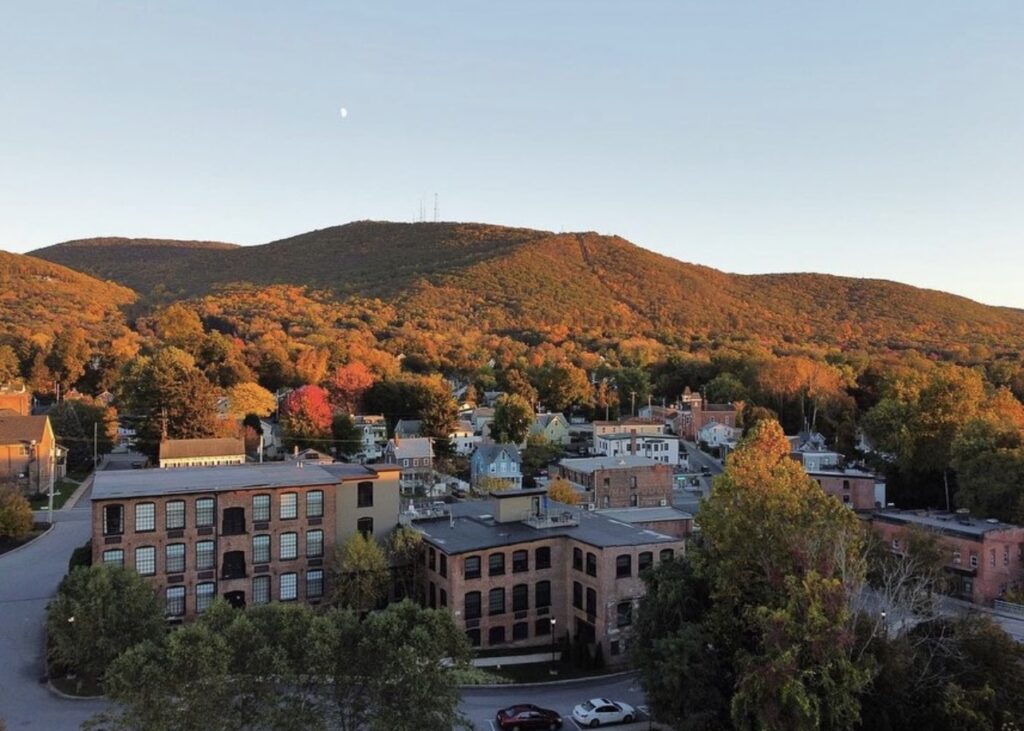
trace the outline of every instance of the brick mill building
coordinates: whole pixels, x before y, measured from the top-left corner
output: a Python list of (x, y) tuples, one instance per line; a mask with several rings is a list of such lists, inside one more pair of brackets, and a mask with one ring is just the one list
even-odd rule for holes
[(624, 663), (638, 604), (645, 587), (640, 575), (644, 569), (685, 553), (683, 540), (592, 512), (548, 502), (543, 489), (494, 492), (491, 500), (452, 504), (451, 515), (411, 521), (412, 527), (424, 534), (424, 587), (427, 606), (448, 609), (476, 648), (519, 648), (536, 646), (541, 653), (567, 633), (578, 641), (600, 646), (609, 664)]
[(319, 602), (329, 591), (323, 559), (340, 543), (358, 531), (382, 539), (396, 526), (399, 507), (399, 475), (397, 467), (341, 464), (313, 465), (296, 462), (285, 464), (97, 472), (92, 489), (92, 561), (131, 567), (150, 580), (165, 602), (168, 619), (188, 619), (203, 611), (219, 595), (235, 606), (281, 601)]
[(558, 464), (557, 473), (583, 493), (583, 503), (593, 503), (597, 508), (660, 507), (672, 504), (673, 468), (667, 464), (647, 457), (635, 455), (622, 455), (613, 457), (573, 458), (562, 459)]
[(875, 512), (872, 518), (872, 527), (893, 551), (899, 553), (908, 550), (911, 527), (917, 527), (937, 536), (945, 552), (946, 560), (944, 568), (950, 580), (949, 593), (976, 603), (990, 605), (994, 600), (1002, 598), (1010, 587), (1019, 586), (1024, 580), (1024, 562), (1021, 557), (1024, 546), (1024, 527), (1000, 522), (994, 519), (980, 519), (972, 517), (965, 511), (954, 513), (930, 511), (904, 511), (888, 509)]

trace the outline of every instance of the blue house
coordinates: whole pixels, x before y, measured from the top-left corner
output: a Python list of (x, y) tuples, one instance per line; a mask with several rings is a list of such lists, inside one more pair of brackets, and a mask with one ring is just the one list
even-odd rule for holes
[(515, 489), (520, 489), (522, 485), (521, 460), (518, 448), (513, 444), (497, 444), (489, 443), (480, 445), (473, 454), (470, 460), (471, 483), (474, 487), (493, 488), (498, 483), (504, 483), (504, 487)]

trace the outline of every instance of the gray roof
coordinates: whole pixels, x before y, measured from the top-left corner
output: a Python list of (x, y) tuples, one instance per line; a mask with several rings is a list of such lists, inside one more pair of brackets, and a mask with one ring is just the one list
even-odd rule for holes
[(884, 481), (883, 477), (874, 473), (866, 471), (850, 468), (844, 470), (836, 468), (832, 469), (826, 468), (821, 469), (806, 470), (808, 475), (815, 476), (813, 475), (859, 478), (873, 478), (880, 481)]
[(651, 522), (693, 520), (693, 514), (667, 506), (665, 507), (634, 507), (607, 509), (596, 511), (602, 515), (626, 523), (642, 523)]
[(937, 511), (917, 511), (881, 510), (873, 513), (873, 519), (899, 524), (914, 524), (930, 530), (952, 535), (958, 535), (979, 539), (987, 533), (1019, 529), (1020, 526), (1001, 522), (994, 519), (982, 519), (970, 516), (963, 518), (953, 513)]
[(411, 438), (403, 438), (396, 440), (391, 440), (389, 443), (393, 448), (395, 455), (397, 459), (412, 458), (428, 458), (433, 456), (432, 445), (430, 438), (420, 437), (415, 437)]
[(624, 455), (615, 457), (604, 456), (588, 458), (565, 458), (559, 461), (559, 465), (576, 472), (590, 474), (598, 470), (616, 470), (655, 466), (663, 463), (647, 457), (636, 455)]
[(597, 512), (581, 511), (579, 525), (564, 525), (548, 528), (535, 528), (523, 522), (498, 523), (481, 517), (491, 513), (493, 508), (489, 501), (472, 501), (451, 504), (454, 521), (454, 528), (447, 517), (416, 521), (412, 526), (423, 532), (425, 538), (448, 554), (457, 554), (525, 543), (564, 536), (601, 548), (623, 546), (678, 543), (679, 539), (608, 517)]
[(419, 437), (422, 431), (422, 420), (400, 419), (395, 426), (395, 434), (404, 437)]
[[(154, 497), (171, 494), (220, 492), (247, 489), (262, 489), (335, 484), (339, 479), (324, 466), (308, 465), (293, 462), (282, 464), (243, 465), (216, 467), (106, 471), (96, 472), (92, 490), (92, 500), (98, 500), (137, 497)], [(367, 475), (375, 474), (363, 468)]]
[(521, 460), (518, 448), (513, 444), (482, 443), (477, 448), (473, 456), (474, 461), (481, 460), (483, 464), (490, 464), (497, 460), (503, 452), (507, 454), (510, 460), (519, 463)]

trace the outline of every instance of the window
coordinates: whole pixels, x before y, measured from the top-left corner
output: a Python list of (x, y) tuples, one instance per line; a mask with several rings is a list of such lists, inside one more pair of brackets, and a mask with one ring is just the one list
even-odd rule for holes
[(481, 560), (480, 556), (469, 556), (464, 559), (464, 579), (476, 579), (481, 577)]
[(464, 615), (466, 620), (479, 619), (481, 615), (481, 593), (477, 591), (465, 593)]
[(165, 508), (165, 522), (167, 530), (177, 530), (184, 529), (185, 525), (185, 502), (182, 500), (171, 500), (166, 503)]
[(213, 569), (215, 565), (214, 550), (214, 542), (207, 540), (205, 541), (200, 541), (196, 543), (196, 569), (201, 571)]
[(961, 565), (961, 552), (957, 549), (953, 551), (952, 561), (954, 565)]
[(587, 575), (597, 577), (597, 566), (596, 555), (591, 552), (587, 552), (586, 557), (586, 571)]
[(211, 604), (215, 594), (215, 585), (211, 582), (197, 583), (196, 590), (196, 609), (197, 613), (203, 613)]
[(254, 577), (252, 584), (252, 602), (254, 605), (267, 604), (270, 600), (270, 577), (265, 575)]
[(974, 569), (978, 568), (978, 558), (977, 554), (973, 553), (970, 556), (970, 567)]
[(280, 506), (280, 519), (295, 519), (297, 516), (297, 493), (285, 493), (281, 495)]
[(324, 588), (324, 573), (322, 569), (313, 569), (306, 572), (306, 598), (309, 599), (322, 597)]
[(512, 612), (526, 611), (529, 607), (529, 588), (527, 584), (518, 584), (512, 587)]
[(185, 544), (179, 543), (174, 544), (168, 544), (165, 548), (165, 572), (169, 574), (181, 573), (185, 571), (186, 562), (185, 552), (186, 554)]
[(996, 564), (996, 552), (994, 548), (990, 550), (990, 566), (995, 568)]
[(293, 572), (289, 572), (280, 575), (279, 580), (279, 599), (282, 601), (292, 601), (297, 599), (297, 574)]
[(534, 631), (535, 636), (546, 636), (551, 634), (552, 627), (551, 620), (546, 618), (535, 620)]
[(551, 551), (549, 547), (541, 547), (536, 549), (535, 554), (535, 568), (537, 570), (550, 568), (551, 564)]
[(549, 607), (551, 604), (551, 582), (546, 580), (535, 583), (535, 607), (538, 608)]
[(358, 483), (357, 488), (357, 507), (362, 508), (373, 507), (373, 483), (368, 481)]
[(436, 559), (437, 551), (432, 547), (428, 547), (428, 566), (432, 571), (436, 570)]
[(622, 628), (632, 624), (632, 602), (622, 602), (617, 605), (617, 627)]
[(222, 535), (243, 535), (246, 531), (244, 508), (240, 507), (232, 507), (224, 509), (222, 519)]
[(439, 606), (445, 609), (448, 605), (447, 592), (443, 589), (439, 589)]
[(579, 609), (583, 609), (583, 586), (578, 582), (573, 582), (573, 606)]
[(447, 555), (442, 552), (439, 555), (438, 573), (443, 577), (447, 577)]
[(252, 499), (252, 513), (254, 522), (268, 522), (271, 518), (271, 499), (270, 495), (254, 495)]
[(670, 548), (661, 550), (659, 558), (661, 562), (672, 560), (674, 557), (674, 550)]
[(182, 586), (175, 586), (166, 588), (165, 597), (165, 614), (169, 617), (180, 617), (184, 615), (185, 611), (185, 601), (186, 589)]
[(306, 532), (306, 556), (311, 558), (322, 557), (324, 553), (324, 534), (322, 530), (311, 530)]
[(214, 498), (200, 498), (196, 500), (196, 523), (197, 527), (204, 527), (213, 526), (215, 518), (214, 511)]
[(1003, 562), (1004, 566), (1008, 566), (1010, 562), (1010, 552), (1008, 546), (1004, 546), (1003, 557)]
[(631, 476), (630, 479), (630, 488), (632, 489), (636, 489), (637, 487), (637, 480), (636, 476)]
[(120, 535), (124, 533), (123, 516), (123, 506), (119, 504), (114, 505), (108, 505), (103, 508), (103, 535)]
[(140, 575), (147, 576), (155, 575), (156, 571), (155, 564), (156, 549), (150, 545), (145, 547), (140, 547), (135, 549), (135, 566), (136, 570)]
[(619, 578), (630, 577), (632, 574), (632, 557), (627, 554), (617, 556), (616, 561), (616, 577)]
[(306, 493), (306, 514), (307, 518), (316, 518), (323, 517), (324, 511), (324, 493), (320, 490), (314, 490)]
[(262, 535), (257, 535), (253, 537), (253, 555), (252, 560), (254, 564), (265, 564), (271, 562), (271, 537), (264, 534)]
[(639, 501), (638, 503), (639, 498), (638, 494), (630, 494), (630, 507), (639, 507)]
[(364, 538), (369, 539), (373, 538), (374, 530), (374, 523), (373, 518), (367, 517), (358, 519), (357, 524), (357, 530)]
[(489, 615), (499, 615), (505, 613), (505, 592), (504, 588), (499, 587), (490, 590), (489, 595)]
[(583, 551), (579, 548), (573, 548), (573, 570), (583, 571)]
[(492, 646), (506, 643), (505, 642), (505, 628), (500, 626), (496, 627), (491, 627), (488, 634), (488, 644)]
[(289, 532), (280, 534), (279, 549), (279, 560), (292, 560), (297, 558), (297, 534), (293, 532)]
[(111, 565), (120, 567), (124, 567), (124, 551), (120, 549), (111, 549), (103, 552), (102, 557), (102, 563), (105, 565)]
[(135, 505), (135, 532), (151, 532), (155, 530), (155, 503), (140, 503)]
[(433, 582), (429, 582), (428, 587), (428, 601), (427, 603), (429, 608), (433, 609), (437, 609), (436, 592), (436, 586)]
[(514, 623), (512, 635), (513, 641), (523, 640), (528, 639), (529, 633), (529, 625), (525, 622)]
[(638, 573), (650, 568), (653, 564), (653, 552), (641, 552), (638, 556)]
[(225, 579), (238, 579), (246, 577), (246, 563), (244, 551), (239, 550), (234, 551), (228, 551), (223, 554), (222, 567), (221, 576)]
[(596, 615), (597, 598), (596, 591), (592, 588), (586, 588), (586, 611), (588, 615)]
[(479, 647), (481, 643), (481, 633), (479, 629), (472, 629), (465, 631), (469, 642), (472, 647)]
[(529, 557), (528, 551), (524, 550), (518, 550), (513, 552), (512, 557), (512, 567), (513, 573), (518, 573), (528, 571)]
[(504, 575), (505, 571), (505, 557), (503, 553), (494, 553), (489, 556), (489, 576), (495, 576)]

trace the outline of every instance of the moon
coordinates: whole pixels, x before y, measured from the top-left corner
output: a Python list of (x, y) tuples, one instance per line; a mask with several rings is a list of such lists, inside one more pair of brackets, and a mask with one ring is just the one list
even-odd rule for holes
[(348, 112), (347, 108), (341, 106), (340, 111), (340, 117), (343, 119), (347, 117), (348, 116)]

